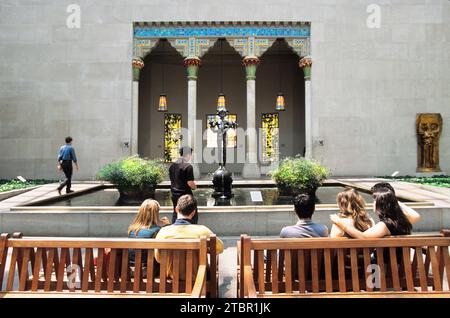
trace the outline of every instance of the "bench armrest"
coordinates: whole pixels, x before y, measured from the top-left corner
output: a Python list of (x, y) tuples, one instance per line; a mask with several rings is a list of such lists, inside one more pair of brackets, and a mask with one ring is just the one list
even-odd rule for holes
[(244, 274), (244, 279), (246, 290), (246, 291), (248, 298), (257, 298), (255, 284), (253, 278), (253, 272), (251, 266), (244, 266), (244, 271), (243, 276)]
[(194, 298), (200, 298), (206, 281), (206, 272), (207, 270), (206, 265), (200, 265), (198, 269), (197, 275), (195, 281), (194, 286), (192, 290), (191, 297)]

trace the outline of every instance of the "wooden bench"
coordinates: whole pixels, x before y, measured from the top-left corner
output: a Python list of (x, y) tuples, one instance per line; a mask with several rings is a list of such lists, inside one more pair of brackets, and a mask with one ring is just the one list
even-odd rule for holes
[[(208, 238), (175, 240), (123, 239), (23, 237), (19, 234), (12, 238), (7, 234), (1, 234), (0, 241), (0, 297), (29, 297), (33, 296), (54, 297), (97, 297), (138, 296), (161, 297), (204, 297), (207, 292), (207, 272), (209, 269), (209, 294), (217, 296), (217, 258), (215, 247), (215, 237)], [(160, 277), (154, 274), (153, 259), (156, 248), (160, 254)], [(174, 278), (168, 277), (166, 268), (169, 253), (173, 256)], [(128, 260), (129, 249), (135, 249), (135, 267), (131, 276)], [(178, 276), (180, 264), (186, 264), (186, 276), (185, 281)], [(147, 266), (144, 274), (141, 259), (143, 251), (147, 251)], [(211, 261), (208, 266), (208, 244), (214, 244), (209, 257)], [(111, 249), (107, 263), (104, 249)], [(10, 268), (6, 278), (6, 268)], [(194, 268), (194, 263), (198, 263), (198, 267)], [(96, 256), (96, 267), (93, 263)], [(76, 268), (80, 269), (77, 273)]]
[[(450, 239), (447, 232), (434, 236), (405, 236), (376, 239), (318, 238), (290, 239), (262, 239), (252, 240), (248, 235), (242, 235), (238, 248), (238, 297), (400, 297), (450, 297), (450, 260), (449, 253)], [(369, 267), (373, 262), (378, 265), (376, 269), (379, 275), (373, 275)], [(379, 285), (369, 283), (377, 276)], [(389, 260), (384, 258), (389, 254)], [(375, 253), (376, 259), (372, 259)]]

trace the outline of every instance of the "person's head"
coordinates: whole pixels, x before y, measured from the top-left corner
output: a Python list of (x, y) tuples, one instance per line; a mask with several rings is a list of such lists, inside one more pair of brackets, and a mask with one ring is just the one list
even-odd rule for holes
[(371, 227), (372, 223), (365, 209), (365, 202), (363, 198), (356, 189), (352, 188), (347, 188), (338, 194), (336, 199), (340, 212), (343, 217), (350, 217), (353, 219), (355, 227), (360, 231), (364, 231)]
[(407, 234), (411, 233), (412, 226), (403, 212), (394, 193), (390, 190), (388, 188), (384, 188), (374, 193), (374, 208), (381, 221), (386, 224), (390, 224), (397, 228), (398, 232)]
[(315, 210), (315, 202), (314, 197), (308, 194), (298, 194), (294, 199), (294, 204), (295, 212), (297, 215), (299, 219), (310, 219), (312, 216)]
[(187, 160), (188, 162), (192, 157), (193, 149), (190, 147), (184, 146), (186, 147), (181, 147), (179, 152), (181, 157)]
[(378, 192), (384, 190), (382, 189), (387, 189), (393, 193), (395, 196), (395, 191), (391, 184), (386, 182), (378, 182), (380, 183), (376, 183), (371, 189), (371, 192), (374, 194)]
[(65, 142), (68, 144), (72, 143), (72, 139), (73, 141), (72, 137), (69, 136), (65, 138)]
[(159, 211), (160, 207), (159, 203), (155, 200), (151, 199), (146, 199), (141, 205), (138, 213), (132, 223), (128, 229), (128, 236), (133, 231), (137, 237), (139, 230), (144, 229), (148, 229), (153, 225), (157, 225), (159, 220)]
[(197, 200), (191, 195), (184, 195), (179, 198), (177, 203), (176, 210), (178, 214), (178, 218), (189, 219), (191, 219), (194, 215), (197, 209)]

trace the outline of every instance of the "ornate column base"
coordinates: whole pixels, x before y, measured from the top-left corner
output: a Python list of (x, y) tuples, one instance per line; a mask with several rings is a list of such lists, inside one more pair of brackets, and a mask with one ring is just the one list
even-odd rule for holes
[(255, 178), (259, 179), (261, 176), (261, 170), (259, 164), (255, 163), (245, 163), (242, 172), (242, 177), (247, 179), (251, 178)]

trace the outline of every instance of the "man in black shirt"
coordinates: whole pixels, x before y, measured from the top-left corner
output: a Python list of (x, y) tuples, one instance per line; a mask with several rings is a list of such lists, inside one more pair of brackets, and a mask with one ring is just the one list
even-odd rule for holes
[[(172, 223), (174, 223), (177, 218), (177, 213), (175, 209), (177, 205), (179, 198), (184, 195), (188, 194), (193, 196), (192, 190), (195, 190), (197, 187), (194, 180), (194, 174), (192, 165), (188, 162), (192, 159), (192, 148), (188, 147), (182, 147), (180, 150), (180, 158), (174, 163), (170, 166), (169, 171), (170, 178), (171, 182), (171, 190), (173, 206), (174, 210), (173, 212)], [(198, 213), (197, 211), (191, 221), (192, 224), (197, 224), (198, 220)]]

